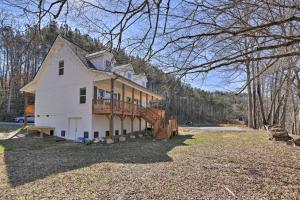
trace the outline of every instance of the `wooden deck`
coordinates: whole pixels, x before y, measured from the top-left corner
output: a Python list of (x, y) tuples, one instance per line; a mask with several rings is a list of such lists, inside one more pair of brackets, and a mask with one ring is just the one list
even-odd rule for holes
[(98, 100), (93, 100), (93, 114), (101, 114), (99, 115), (111, 114), (128, 116), (145, 117), (147, 118), (148, 115), (150, 122), (150, 118), (154, 118), (158, 116), (163, 119), (165, 115), (165, 111), (157, 108), (146, 108), (146, 107), (128, 102), (124, 102), (120, 100), (114, 100), (113, 106), (111, 99), (100, 99)]

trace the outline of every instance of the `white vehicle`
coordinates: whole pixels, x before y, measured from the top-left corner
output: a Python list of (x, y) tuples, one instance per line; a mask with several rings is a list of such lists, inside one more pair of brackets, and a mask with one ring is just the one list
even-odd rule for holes
[[(15, 122), (22, 123), (24, 123), (25, 120), (24, 117), (16, 117), (15, 120)], [(30, 123), (34, 123), (34, 117), (27, 117), (27, 122)]]

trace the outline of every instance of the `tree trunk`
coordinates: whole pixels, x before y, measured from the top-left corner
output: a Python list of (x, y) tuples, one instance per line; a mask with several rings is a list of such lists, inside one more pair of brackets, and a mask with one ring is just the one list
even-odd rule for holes
[(250, 66), (250, 62), (248, 61), (247, 60), (246, 65), (247, 82), (248, 101), (248, 126), (249, 128), (253, 128), (253, 120), (252, 116), (253, 106), (252, 102), (253, 98), (252, 99), (251, 83), (251, 77)]
[[(267, 125), (266, 117), (265, 116), (264, 105), (263, 98), (261, 92), (260, 76), (259, 78), (258, 76), (257, 81), (257, 91), (259, 102), (260, 108), (262, 119), (263, 125)], [(257, 72), (259, 75), (259, 67), (257, 64)]]
[(253, 128), (256, 129), (257, 129), (257, 116), (256, 101), (256, 86), (255, 75), (256, 77), (255, 72), (255, 66), (254, 68), (255, 63), (253, 61), (252, 63), (252, 87), (253, 91), (252, 93), (253, 103), (252, 101), (253, 107), (252, 115), (253, 117)]

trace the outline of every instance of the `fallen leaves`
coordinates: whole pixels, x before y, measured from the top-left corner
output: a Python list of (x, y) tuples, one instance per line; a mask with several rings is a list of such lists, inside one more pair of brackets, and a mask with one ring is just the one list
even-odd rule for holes
[(1, 194), (0, 199), (39, 199), (43, 198), (60, 199), (64, 198), (75, 199), (194, 199), (299, 199), (300, 189), (300, 148), (287, 146), (283, 143), (275, 143), (267, 140), (267, 136), (260, 132), (242, 133), (219, 133), (215, 132), (205, 133), (199, 133), (193, 129), (192, 134), (180, 135), (167, 142), (161, 141), (154, 141), (150, 138), (139, 138), (132, 141), (127, 141), (110, 145), (92, 145), (88, 146), (69, 142), (56, 143), (51, 141), (35, 139), (26, 139), (18, 141), (14, 144), (8, 142), (10, 150), (0, 154), (0, 186)]

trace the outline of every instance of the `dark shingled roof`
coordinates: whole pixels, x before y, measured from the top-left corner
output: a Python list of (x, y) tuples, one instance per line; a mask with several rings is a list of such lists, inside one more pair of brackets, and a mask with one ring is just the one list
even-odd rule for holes
[(72, 50), (82, 62), (87, 68), (89, 68), (96, 69), (96, 68), (93, 63), (89, 61), (86, 57), (86, 55), (90, 54), (90, 52), (84, 49), (77, 44), (60, 35), (66, 42)]

